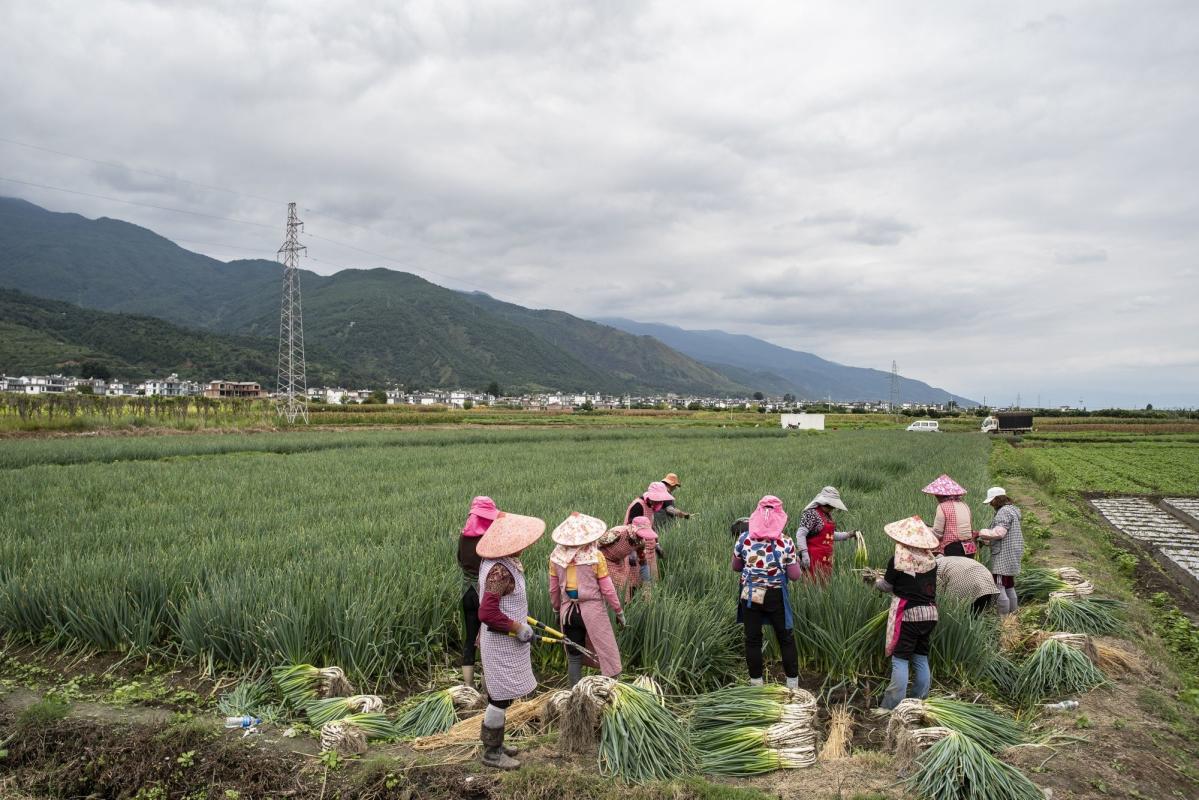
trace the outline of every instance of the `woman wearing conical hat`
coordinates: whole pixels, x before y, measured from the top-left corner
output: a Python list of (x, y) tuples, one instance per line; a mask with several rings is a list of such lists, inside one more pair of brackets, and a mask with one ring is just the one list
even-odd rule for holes
[(834, 562), (834, 544), (855, 537), (857, 531), (837, 531), (833, 516), (834, 509), (846, 511), (846, 507), (836, 487), (826, 486), (805, 508), (801, 517), (795, 540), (803, 570), (809, 571), (814, 577), (827, 578), (831, 573)]
[[(892, 595), (886, 628), (885, 652), (891, 659), (891, 681), (884, 695), (882, 708), (893, 709), (906, 697), (926, 698), (932, 682), (928, 659), (931, 635), (938, 621), (936, 602), (937, 578), (937, 563), (934, 552), (939, 543), (937, 537), (917, 515), (885, 525), (884, 531), (895, 543), (894, 553), (888, 562), (884, 576), (874, 581), (874, 588)], [(914, 678), (909, 692), (909, 676), (914, 670)]]
[(968, 491), (947, 474), (943, 474), (921, 490), (923, 493), (935, 496), (938, 504), (932, 528), (939, 541), (937, 553), (949, 556), (963, 556), (973, 558), (977, 551), (977, 533), (972, 528), (972, 512), (963, 500)]
[(488, 704), (482, 719), (481, 739), (484, 745), (482, 761), (485, 765), (503, 769), (515, 769), (521, 764), (513, 758), (516, 752), (504, 746), (505, 711), (515, 700), (533, 691), (537, 684), (531, 665), (532, 628), (528, 624), (528, 596), (521, 553), (540, 538), (546, 528), (544, 520), (501, 511), (477, 544), (476, 551), (481, 560), (479, 571), (480, 619), (483, 625), (480, 644), (487, 691)]
[[(622, 669), (619, 650), (605, 606), (612, 609), (620, 626), (625, 624), (623, 610), (615, 588), (607, 572), (607, 563), (598, 546), (598, 541), (607, 531), (607, 525), (601, 520), (575, 511), (550, 534), (557, 547), (550, 553), (548, 576), (551, 605), (558, 614), (562, 630), (572, 641), (595, 653), (596, 661), (587, 661), (586, 666), (597, 668), (607, 677), (617, 677)], [(567, 648), (569, 686), (573, 687), (582, 678), (583, 656), (571, 648)]]

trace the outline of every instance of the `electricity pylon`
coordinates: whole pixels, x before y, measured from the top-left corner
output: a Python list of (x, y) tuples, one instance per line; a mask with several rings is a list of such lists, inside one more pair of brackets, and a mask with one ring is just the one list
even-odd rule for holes
[(298, 236), (303, 226), (296, 213), (296, 203), (289, 203), (285, 242), (277, 252), (277, 258), (283, 266), (283, 284), (279, 336), (278, 370), (276, 406), (278, 414), (293, 424), (298, 417), (308, 424), (306, 374), (300, 286), (297, 264), (299, 256), (306, 254), (306, 248), (299, 243)]

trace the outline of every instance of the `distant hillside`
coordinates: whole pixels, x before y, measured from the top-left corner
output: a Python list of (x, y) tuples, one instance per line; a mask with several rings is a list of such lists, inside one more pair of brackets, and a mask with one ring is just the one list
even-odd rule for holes
[[(330, 374), (375, 383), (396, 381), (415, 387), (454, 386), (484, 387), (493, 380), (510, 389), (547, 387), (611, 392), (664, 390), (710, 394), (743, 393), (746, 389), (670, 348), (576, 318), (474, 299), (400, 271), (347, 269), (329, 277), (301, 271), (307, 350), (325, 354)], [(51, 212), (24, 201), (0, 198), (0, 286), (104, 311), (146, 314), (180, 325), (214, 332), (272, 338), (276, 335), (280, 284), (280, 265), (262, 260), (222, 262), (186, 250), (144, 228), (112, 219), (89, 220), (78, 215)]]
[[(634, 334), (653, 336), (672, 348), (701, 362), (737, 382), (748, 383), (761, 391), (792, 392), (802, 399), (817, 400), (831, 396), (835, 400), (889, 400), (891, 373), (880, 370), (841, 365), (805, 352), (788, 349), (753, 337), (714, 330), (689, 330), (667, 325), (635, 322), (627, 319), (609, 318), (598, 321)], [(927, 403), (955, 400), (963, 406), (974, 406), (976, 402), (913, 379), (900, 377), (900, 401)]]
[(471, 302), (499, 317), (523, 328), (585, 362), (602, 368), (628, 381), (641, 381), (643, 376), (652, 376), (656, 386), (679, 392), (727, 393), (744, 395), (749, 391), (748, 386), (715, 371), (679, 353), (652, 337), (631, 335), (616, 328), (583, 319), (556, 310), (533, 310), (494, 299), (486, 294), (476, 292), (464, 295)]
[[(188, 379), (201, 380), (235, 377), (273, 384), (275, 375), (274, 342), (186, 330), (156, 318), (96, 311), (53, 300), (42, 299), (10, 290), (0, 289), (0, 371), (10, 375), (55, 373), (78, 374), (83, 363), (104, 367), (116, 377), (129, 379), (163, 375), (173, 371)], [(315, 373), (321, 372), (320, 364), (313, 364)]]

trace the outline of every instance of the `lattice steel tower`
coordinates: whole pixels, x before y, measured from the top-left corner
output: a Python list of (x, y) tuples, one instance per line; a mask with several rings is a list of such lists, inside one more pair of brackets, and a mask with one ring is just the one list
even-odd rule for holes
[(899, 380), (896, 363), (893, 359), (891, 371), (889, 404), (892, 412), (898, 420), (899, 409), (899, 400), (900, 396), (899, 389)]
[(303, 226), (296, 213), (296, 203), (289, 203), (285, 242), (277, 252), (277, 258), (283, 266), (283, 284), (279, 336), (276, 412), (290, 423), (299, 418), (308, 424), (306, 373), (301, 306), (301, 296), (297, 262), (300, 256), (306, 254), (306, 247), (299, 243), (298, 236)]

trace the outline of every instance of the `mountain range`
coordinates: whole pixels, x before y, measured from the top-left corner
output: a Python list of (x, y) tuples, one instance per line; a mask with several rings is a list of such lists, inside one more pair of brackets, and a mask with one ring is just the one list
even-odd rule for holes
[[(750, 337), (619, 320), (588, 321), (559, 311), (529, 309), (482, 294), (451, 291), (408, 273), (386, 269), (347, 269), (327, 276), (301, 270), (305, 337), (311, 383), (370, 385), (398, 382), (412, 388), (483, 387), (494, 380), (506, 389), (620, 392), (668, 392), (724, 396), (790, 392), (805, 398), (875, 399), (888, 397), (889, 373), (843, 366)], [(166, 371), (206, 378), (253, 378), (272, 384), (281, 282), (280, 265), (270, 260), (221, 261), (187, 250), (150, 230), (118, 220), (52, 212), (17, 198), (0, 198), (0, 289), (0, 348), (0, 373), (76, 371), (83, 361), (99, 362), (128, 377)], [(968, 401), (917, 381), (904, 380), (902, 399), (921, 402)]]

